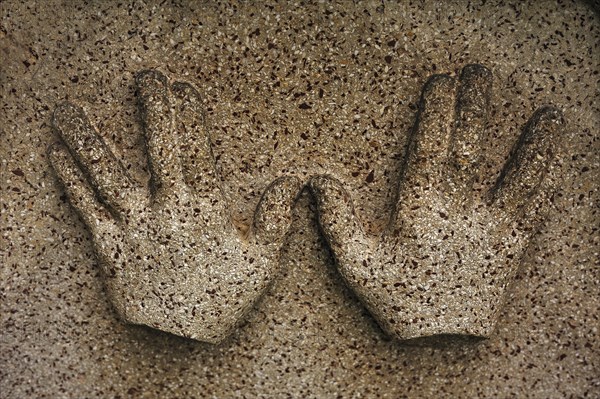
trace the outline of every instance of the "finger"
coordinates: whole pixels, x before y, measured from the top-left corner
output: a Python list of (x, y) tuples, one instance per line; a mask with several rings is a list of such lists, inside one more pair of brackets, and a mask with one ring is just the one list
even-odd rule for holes
[[(522, 229), (531, 235), (536, 233), (550, 212), (553, 207), (554, 196), (560, 186), (564, 158), (564, 154), (559, 147), (558, 153), (551, 162), (546, 173), (530, 201), (525, 203), (522, 208), (523, 208), (521, 221)], [(519, 215), (518, 211), (515, 216)]]
[[(547, 194), (542, 192), (537, 196), (540, 186), (550, 167), (555, 156), (564, 131), (564, 118), (561, 111), (552, 107), (545, 107), (536, 111), (526, 125), (500, 175), (495, 186), (492, 190), (492, 199), (495, 205), (509, 212), (514, 213), (519, 209), (531, 202), (534, 197), (541, 199)], [(545, 184), (544, 189), (552, 191), (552, 184), (548, 188)]]
[(423, 87), (416, 123), (412, 133), (411, 141), (409, 145), (407, 163), (405, 169), (405, 181), (404, 185), (406, 189), (426, 189), (432, 186), (437, 186), (447, 169), (447, 160), (451, 134), (454, 122), (454, 102), (456, 90), (456, 81), (447, 75), (433, 75)]
[(70, 202), (94, 236), (99, 236), (106, 232), (113, 227), (113, 220), (109, 212), (100, 202), (96, 197), (93, 190), (90, 186), (70, 153), (65, 146), (57, 143), (48, 148), (48, 154), (50, 162), (65, 190)]
[(460, 78), (460, 87), (457, 95), (456, 110), (456, 124), (451, 146), (452, 170), (450, 184), (455, 193), (468, 197), (477, 176), (477, 172), (480, 155), (480, 146), (487, 122), (489, 105), (491, 93), (492, 75), (490, 70), (478, 64), (464, 66)]
[(121, 164), (115, 157), (106, 144), (91, 125), (82, 108), (69, 103), (64, 103), (56, 108), (53, 115), (52, 123), (89, 180), (91, 184), (98, 192), (100, 196), (108, 205), (117, 210), (123, 210), (125, 199), (133, 186), (132, 181)]
[(173, 112), (169, 97), (167, 79), (163, 74), (155, 70), (143, 70), (137, 74), (136, 79), (140, 111), (152, 177), (152, 186), (155, 193), (168, 193), (175, 186), (182, 182), (181, 168), (177, 145), (177, 138), (174, 131)]
[(220, 183), (217, 173), (209, 136), (205, 123), (205, 115), (200, 95), (196, 89), (190, 84), (182, 82), (177, 82), (172, 85), (172, 91), (177, 99), (176, 118), (176, 126), (180, 136), (180, 154), (184, 178), (187, 185), (194, 188), (199, 195), (207, 194), (207, 196), (220, 195)]
[(300, 179), (294, 177), (281, 177), (270, 184), (263, 194), (256, 209), (252, 229), (252, 234), (257, 244), (267, 248), (267, 254), (272, 254), (279, 250), (289, 228), (292, 218), (293, 205), (301, 187)]
[(365, 256), (366, 250), (366, 238), (361, 224), (356, 216), (350, 195), (338, 180), (330, 176), (323, 175), (314, 177), (309, 181), (309, 187), (315, 199), (317, 207), (319, 224), (323, 234), (329, 245), (338, 264), (343, 266), (353, 264), (353, 262)]

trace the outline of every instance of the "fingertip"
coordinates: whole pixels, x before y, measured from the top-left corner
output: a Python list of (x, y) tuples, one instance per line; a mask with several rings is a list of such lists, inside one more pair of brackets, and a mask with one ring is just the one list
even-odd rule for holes
[(534, 123), (552, 123), (558, 125), (565, 125), (565, 120), (564, 113), (557, 107), (551, 105), (547, 105), (537, 109), (532, 116), (531, 119)]
[(298, 196), (301, 186), (300, 180), (294, 176), (284, 176), (278, 178), (269, 185), (264, 191), (259, 204), (259, 208), (269, 212), (275, 205), (282, 209), (282, 207), (290, 209)]
[(197, 103), (201, 102), (201, 98), (200, 94), (196, 88), (191, 84), (187, 82), (178, 81), (173, 83), (171, 87), (171, 91), (178, 97), (184, 99), (188, 101), (197, 102)]
[(76, 118), (84, 119), (85, 115), (82, 108), (72, 103), (68, 102), (62, 102), (57, 105), (52, 115), (52, 125), (60, 131), (62, 132), (64, 126), (72, 121)]
[(480, 64), (475, 63), (464, 66), (461, 72), (461, 80), (470, 80), (474, 79), (491, 80), (492, 78), (492, 71), (488, 68)]
[(450, 76), (446, 74), (437, 74), (430, 76), (423, 88), (423, 97), (427, 97), (433, 94), (442, 94), (451, 93), (454, 89), (456, 84), (456, 80)]
[[(171, 91), (176, 99), (178, 100), (179, 112), (181, 112), (180, 119), (189, 122), (196, 123), (199, 117), (200, 123), (204, 123), (206, 118), (205, 111), (202, 102), (202, 97), (196, 88), (191, 83), (179, 81), (171, 84)], [(185, 118), (192, 118), (188, 119)]]
[(332, 192), (336, 192), (341, 194), (346, 192), (341, 182), (336, 178), (330, 175), (318, 175), (312, 177), (309, 181), (308, 185), (312, 193), (319, 197), (327, 193)]
[[(562, 129), (565, 124), (565, 120), (563, 112), (555, 106), (543, 106), (535, 111), (529, 120), (523, 132), (523, 137), (520, 141), (520, 145), (530, 144), (535, 141), (539, 141), (542, 142), (547, 141), (546, 147), (550, 151), (562, 138)], [(541, 156), (552, 155), (550, 154), (546, 154)]]
[(278, 178), (274, 181), (265, 189), (257, 207), (257, 215), (259, 224), (263, 221), (277, 215), (290, 216), (293, 205), (299, 194), (301, 186), (301, 182), (297, 177), (291, 176), (284, 176)]
[(265, 194), (272, 198), (276, 199), (280, 199), (295, 200), (300, 190), (302, 184), (299, 178), (295, 176), (284, 176), (278, 178), (273, 182), (269, 186), (265, 192)]
[(159, 71), (155, 69), (146, 69), (138, 72), (135, 76), (135, 81), (138, 87), (142, 88), (151, 85), (157, 85), (157, 84), (162, 86), (167, 87), (167, 79), (165, 75)]
[(166, 99), (168, 86), (167, 77), (159, 71), (152, 69), (144, 70), (137, 73), (135, 77), (137, 92), (143, 108), (147, 107), (151, 104), (160, 103), (167, 101)]
[(478, 114), (486, 112), (488, 106), (491, 93), (492, 79), (492, 74), (491, 70), (480, 64), (469, 64), (463, 68), (460, 78), (461, 86), (458, 98), (458, 107), (464, 112), (474, 112)]

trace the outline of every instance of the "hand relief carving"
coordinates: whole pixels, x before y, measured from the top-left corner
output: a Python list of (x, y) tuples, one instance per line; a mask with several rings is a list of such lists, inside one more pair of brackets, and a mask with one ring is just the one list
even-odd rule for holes
[(279, 178), (266, 189), (255, 212), (253, 225), (243, 238), (231, 222), (227, 204), (222, 195), (204, 119), (199, 93), (190, 84), (178, 82), (169, 87), (166, 77), (157, 71), (147, 70), (138, 74), (136, 79), (139, 103), (151, 174), (150, 191), (135, 183), (91, 125), (81, 108), (69, 103), (59, 106), (54, 113), (53, 123), (63, 142), (50, 148), (50, 160), (73, 205), (91, 232), (96, 252), (104, 273), (113, 304), (123, 319), (131, 323), (142, 324), (183, 336), (212, 343), (223, 340), (268, 287), (278, 270), (278, 255), (291, 219), (291, 210), (300, 186), (298, 179), (291, 177)]
[(316, 200), (321, 229), (332, 250), (341, 276), (362, 301), (385, 331), (401, 340), (423, 338), (419, 341), (433, 340), (449, 335), (488, 337), (494, 328), (507, 286), (517, 270), (520, 258), (544, 215), (553, 191), (552, 163), (563, 131), (563, 116), (559, 110), (549, 107), (540, 109), (534, 113), (514, 147), (495, 186), (485, 194), (473, 188), (479, 172), (481, 139), (486, 133), (492, 74), (481, 65), (467, 65), (458, 80), (445, 75), (435, 75), (424, 85), (416, 124), (412, 132), (398, 187), (394, 210), (388, 227), (380, 238), (368, 237), (354, 211), (350, 195), (334, 177), (317, 175), (309, 183)]

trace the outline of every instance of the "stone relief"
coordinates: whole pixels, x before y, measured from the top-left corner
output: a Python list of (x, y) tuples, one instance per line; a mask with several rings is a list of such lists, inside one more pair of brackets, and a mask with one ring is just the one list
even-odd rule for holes
[[(480, 157), (479, 143), (484, 135), (489, 109), (492, 73), (481, 65), (467, 65), (458, 80), (446, 75), (434, 75), (424, 86), (417, 118), (399, 178), (394, 210), (384, 234), (377, 238), (367, 236), (352, 206), (351, 194), (332, 176), (313, 176), (307, 184), (316, 201), (321, 229), (333, 253), (340, 274), (387, 333), (403, 341), (449, 336), (488, 337), (493, 330), (506, 288), (518, 268), (520, 258), (544, 217), (556, 184), (557, 154), (564, 123), (561, 111), (548, 106), (535, 112), (525, 127), (493, 188), (485, 193), (477, 186)], [(56, 108), (52, 123), (63, 141), (49, 148), (50, 161), (72, 204), (92, 234), (94, 244), (114, 306), (124, 320), (210, 343), (221, 342), (267, 289), (278, 271), (279, 252), (289, 227), (293, 205), (303, 184), (295, 177), (280, 177), (266, 189), (256, 209), (251, 229), (243, 236), (231, 222), (227, 203), (222, 194), (198, 91), (191, 84), (179, 82), (169, 85), (165, 76), (156, 70), (139, 72), (136, 83), (151, 176), (150, 191), (136, 184), (93, 127), (80, 107), (67, 103)]]
[(386, 231), (376, 239), (366, 235), (352, 205), (351, 196), (335, 178), (317, 175), (309, 183), (317, 202), (321, 229), (334, 254), (340, 274), (362, 301), (385, 331), (401, 340), (436, 341), (448, 335), (488, 338), (495, 325), (507, 286), (517, 271), (521, 256), (546, 213), (556, 183), (554, 162), (564, 125), (562, 113), (553, 107), (541, 108), (534, 113), (515, 145), (494, 187), (488, 192), (482, 192), (476, 185), (481, 155), (479, 144), (484, 135), (489, 108), (492, 73), (481, 65), (469, 65), (464, 68), (458, 81), (446, 75), (435, 75), (424, 85), (416, 123), (412, 132), (399, 183), (394, 209)]
[(126, 171), (91, 125), (81, 108), (69, 103), (61, 105), (55, 110), (52, 122), (63, 142), (49, 149), (51, 163), (66, 191), (72, 205), (78, 212), (91, 233), (98, 258), (104, 272), (107, 287), (116, 310), (126, 322), (145, 325), (175, 334), (211, 343), (217, 343), (224, 339), (269, 286), (278, 269), (278, 255), (291, 219), (291, 209), (301, 183), (294, 177), (282, 177), (271, 184), (264, 193), (257, 207), (252, 227), (245, 236), (241, 236), (230, 220), (227, 203), (222, 195), (198, 93), (190, 84), (177, 82), (169, 86), (165, 75), (149, 69), (137, 75), (136, 82), (151, 175), (150, 191), (136, 185)]

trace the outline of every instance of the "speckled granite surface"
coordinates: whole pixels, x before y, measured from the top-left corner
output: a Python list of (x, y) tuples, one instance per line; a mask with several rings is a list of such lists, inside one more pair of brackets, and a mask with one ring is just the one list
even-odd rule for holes
[[(600, 290), (598, 189), (599, 173), (599, 16), (586, 4), (577, 2), (498, 5), (489, 1), (482, 5), (419, 3), (263, 4), (139, 3), (2, 2), (0, 35), (1, 67), (0, 183), (1, 275), (0, 397), (45, 397), (526, 397), (551, 398), (600, 396)], [(388, 338), (340, 280), (317, 228), (313, 202), (305, 192), (296, 207), (290, 244), (285, 247), (281, 275), (241, 328), (218, 348), (144, 328), (122, 325), (110, 304), (92, 253), (90, 237), (67, 202), (46, 159), (46, 147), (57, 139), (50, 127), (51, 110), (63, 100), (79, 102), (140, 183), (146, 180), (133, 88), (134, 72), (153, 66), (194, 83), (203, 94), (215, 153), (229, 200), (237, 204), (236, 222), (246, 226), (266, 184), (285, 172), (305, 179), (315, 173), (332, 173), (353, 192), (357, 211), (372, 232), (380, 230), (391, 206), (391, 185), (414, 115), (421, 87), (431, 73), (457, 73), (466, 63), (482, 63), (494, 72), (491, 135), (486, 142), (487, 176), (496, 174), (528, 116), (539, 106), (552, 103), (561, 107), (569, 124), (564, 143), (570, 155), (564, 182), (548, 221), (529, 249), (492, 338), (477, 344), (458, 344), (442, 347), (405, 347)]]

